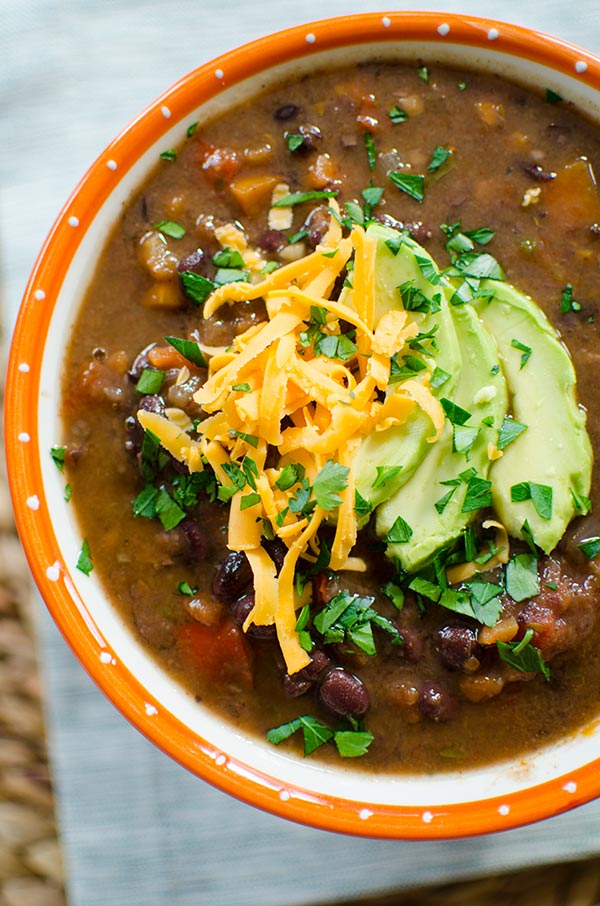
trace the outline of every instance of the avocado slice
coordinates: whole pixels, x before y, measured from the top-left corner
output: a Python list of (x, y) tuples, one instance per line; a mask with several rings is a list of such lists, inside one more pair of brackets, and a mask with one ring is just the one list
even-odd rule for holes
[[(408, 236), (379, 224), (370, 224), (366, 233), (377, 240), (375, 267), (375, 325), (388, 310), (402, 307), (400, 286), (408, 282), (428, 299), (436, 298), (439, 310), (427, 312), (409, 311), (407, 316), (417, 324), (419, 332), (426, 333), (437, 327), (435, 335), (438, 351), (430, 355), (414, 352), (415, 357), (421, 358), (431, 374), (436, 366), (449, 376), (443, 385), (432, 391), (437, 397), (452, 395), (458, 379), (461, 366), (461, 355), (446, 289), (442, 284), (437, 265), (428, 253)], [(389, 497), (408, 480), (432, 446), (426, 440), (432, 433), (432, 425), (428, 416), (418, 407), (404, 425), (394, 426), (369, 436), (361, 443), (354, 460), (355, 484), (357, 492), (374, 507)], [(400, 471), (381, 486), (372, 488), (378, 474), (377, 467), (400, 467)], [(340, 301), (352, 306), (351, 290), (344, 290)], [(400, 384), (390, 384), (390, 389), (393, 393)]]
[[(527, 426), (526, 430), (504, 449), (502, 458), (494, 462), (490, 473), (494, 509), (512, 537), (523, 537), (522, 527), (526, 519), (536, 544), (548, 553), (554, 549), (576, 511), (571, 489), (579, 496), (589, 496), (593, 456), (586, 425), (586, 414), (575, 398), (576, 377), (572, 360), (559, 335), (533, 300), (505, 282), (485, 280), (481, 285), (494, 294), (491, 300), (475, 299), (474, 306), (484, 324), (496, 340), (511, 401), (511, 413), (517, 421)], [(531, 499), (513, 503), (511, 489), (516, 485), (530, 482), (552, 488), (551, 518), (540, 517)]]
[[(463, 366), (451, 401), (472, 415), (464, 425), (479, 429), (468, 455), (454, 451), (454, 427), (448, 417), (440, 439), (430, 447), (429, 451), (408, 482), (377, 509), (376, 528), (378, 536), (385, 538), (400, 515), (412, 530), (412, 536), (406, 543), (388, 543), (387, 553), (390, 557), (397, 558), (403, 568), (410, 572), (416, 571), (429, 561), (436, 551), (457, 537), (474, 516), (476, 511), (462, 512), (467, 488), (466, 470), (474, 469), (479, 478), (486, 478), (490, 469), (487, 444), (497, 442), (498, 430), (506, 414), (508, 402), (506, 383), (499, 364), (498, 352), (494, 341), (471, 306), (451, 307), (451, 314), (456, 326)], [(441, 512), (435, 507), (455, 488)], [(492, 424), (481, 424), (484, 419)]]

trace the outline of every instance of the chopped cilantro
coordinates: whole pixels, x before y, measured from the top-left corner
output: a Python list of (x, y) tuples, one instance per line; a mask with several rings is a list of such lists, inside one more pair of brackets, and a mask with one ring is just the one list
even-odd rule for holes
[(318, 200), (338, 196), (338, 190), (325, 190), (323, 191), (312, 191), (291, 193), (285, 196), (276, 202), (272, 207), (287, 207), (315, 200)]
[(562, 291), (560, 307), (560, 312), (565, 313), (572, 311), (577, 313), (582, 310), (582, 306), (580, 302), (573, 298), (573, 287), (569, 282)]
[(388, 116), (392, 124), (399, 124), (405, 122), (408, 118), (408, 113), (398, 105), (396, 104), (388, 111)]
[(53, 445), (50, 449), (50, 455), (54, 463), (61, 473), (64, 469), (64, 463), (67, 446)]
[(187, 339), (169, 336), (164, 339), (179, 352), (185, 358), (197, 366), (203, 368), (207, 368), (207, 363), (198, 343)]
[(300, 134), (287, 133), (285, 136), (285, 141), (288, 149), (293, 152), (299, 149), (304, 143), (304, 136)]
[(215, 266), (228, 269), (233, 268), (243, 268), (245, 264), (244, 260), (240, 252), (227, 246), (220, 250), (213, 256), (212, 261)]
[(600, 553), (600, 536), (594, 536), (581, 541), (578, 545), (579, 549), (590, 559), (596, 557), (598, 553)]
[(354, 510), (357, 516), (366, 516), (371, 513), (373, 508), (371, 503), (362, 496), (359, 492), (355, 490), (355, 499)]
[(453, 150), (438, 145), (434, 150), (430, 161), (428, 165), (428, 172), (435, 172), (439, 170), (453, 154)]
[(394, 581), (390, 581), (380, 588), (381, 592), (389, 598), (398, 611), (403, 609), (405, 598), (404, 590)]
[(260, 271), (260, 275), (267, 275), (271, 273), (277, 269), (281, 265), (277, 261), (268, 261)]
[(557, 103), (563, 100), (563, 97), (558, 93), (552, 89), (546, 87), (545, 97), (546, 101), (552, 104)]
[(177, 152), (173, 149), (169, 149), (160, 153), (160, 159), (168, 161), (175, 161), (177, 157)]
[(359, 757), (365, 755), (374, 738), (373, 734), (369, 731), (349, 730), (339, 730), (334, 733), (334, 741), (340, 757)]
[(413, 280), (409, 280), (397, 287), (400, 291), (403, 305), (406, 310), (422, 312), (423, 313), (435, 313), (441, 310), (441, 294), (436, 292), (431, 299), (415, 286)]
[(479, 428), (475, 427), (470, 427), (455, 424), (453, 428), (453, 451), (460, 454), (468, 454), (472, 448), (479, 434)]
[(466, 89), (467, 85), (467, 83), (463, 81), (459, 81), (457, 84), (458, 87), (460, 91), (464, 91)]
[(536, 511), (541, 518), (548, 520), (552, 518), (552, 502), (553, 494), (551, 486), (543, 485), (529, 481), (525, 481), (511, 486), (511, 498), (512, 502), (523, 502), (531, 499)]
[(505, 579), (506, 591), (517, 603), (539, 594), (539, 585), (538, 566), (537, 556), (532, 553), (520, 553), (511, 558), (506, 566)]
[(591, 512), (592, 506), (590, 498), (579, 494), (571, 487), (570, 491), (574, 507), (577, 513), (584, 515)]
[(199, 124), (197, 120), (188, 126), (186, 131), (186, 135), (189, 139), (193, 136), (197, 129)]
[(492, 494), (491, 489), (492, 485), (491, 481), (478, 477), (480, 476), (473, 475), (469, 480), (464, 501), (461, 510), (462, 513), (471, 512), (482, 508), (486, 508), (492, 505)]
[(510, 416), (505, 416), (502, 424), (498, 432), (497, 450), (503, 450), (526, 430), (528, 426), (518, 422)]
[(434, 505), (438, 513), (441, 515), (452, 498), (457, 488), (453, 488), (440, 498)]
[(82, 544), (76, 563), (76, 568), (82, 572), (87, 576), (89, 576), (93, 569), (93, 564), (89, 545), (87, 539), (84, 538)]
[(374, 170), (377, 162), (377, 153), (374, 139), (371, 132), (368, 131), (364, 133), (364, 141), (369, 168), (372, 172)]
[(188, 581), (184, 580), (179, 582), (177, 586), (177, 590), (179, 594), (186, 596), (191, 596), (195, 595), (198, 591), (198, 586), (191, 586)]
[(313, 493), (318, 506), (323, 509), (328, 511), (333, 509), (341, 504), (343, 499), (338, 494), (347, 487), (347, 480), (350, 469), (330, 459), (325, 464), (316, 477), (313, 484)]
[(394, 477), (402, 471), (402, 466), (387, 467), (385, 466), (376, 466), (377, 476), (375, 480), (372, 484), (372, 489), (383, 487), (387, 481)]
[(409, 541), (413, 534), (413, 530), (409, 524), (400, 516), (398, 516), (386, 535), (384, 540), (388, 543), (405, 543)]
[(68, 482), (65, 486), (64, 491), (64, 498), (65, 502), (69, 502), (72, 496), (73, 491), (71, 486)]
[(534, 554), (537, 558), (538, 554), (537, 548), (530, 525), (526, 518), (521, 528), (521, 533), (523, 538), (526, 542), (532, 554)]
[(243, 382), (239, 384), (232, 385), (232, 391), (247, 393), (252, 392), (252, 389), (249, 383)]
[(440, 403), (447, 417), (452, 424), (462, 426), (471, 418), (471, 413), (470, 413), (447, 398), (441, 398)]
[(155, 228), (165, 235), (175, 239), (181, 239), (186, 233), (185, 228), (177, 222), (168, 220), (162, 220), (155, 224)]
[(429, 257), (425, 257), (415, 254), (415, 260), (422, 274), (429, 283), (433, 285), (439, 284), (441, 277), (433, 261)]
[(450, 379), (451, 375), (444, 370), (436, 366), (433, 372), (431, 377), (430, 384), (433, 389), (437, 389), (442, 386)]
[(218, 286), (238, 282), (249, 282), (250, 278), (249, 271), (240, 268), (220, 267), (215, 274), (215, 284)]
[(154, 503), (156, 515), (160, 520), (165, 530), (169, 531), (175, 527), (185, 518), (186, 514), (176, 501), (171, 497), (166, 488), (161, 487), (156, 498)]
[(197, 305), (203, 304), (216, 287), (216, 283), (203, 276), (190, 271), (181, 272), (179, 276), (187, 296)]
[(259, 494), (253, 492), (241, 497), (240, 502), (240, 510), (242, 511), (255, 505), (259, 503), (261, 499)]
[(531, 644), (534, 632), (530, 627), (520, 641), (506, 642), (497, 641), (496, 646), (501, 659), (514, 668), (522, 672), (531, 673), (537, 672), (542, 673), (546, 681), (550, 680), (551, 672), (540, 651)]
[(353, 728), (351, 729), (333, 731), (325, 725), (310, 715), (304, 715), (268, 731), (267, 736), (268, 741), (275, 745), (279, 745), (299, 730), (302, 731), (304, 743), (304, 755), (308, 756), (325, 743), (333, 739), (339, 754), (343, 757), (356, 757), (364, 755), (373, 740), (373, 736), (370, 732)]
[(150, 395), (157, 394), (160, 390), (165, 376), (165, 372), (160, 370), (150, 368), (146, 368), (142, 372), (135, 388), (137, 392), (143, 395)]
[(372, 208), (379, 204), (383, 195), (384, 191), (383, 187), (370, 186), (361, 191), (361, 195), (368, 206)]
[(372, 656), (376, 654), (376, 649), (372, 627), (376, 626), (394, 638), (396, 645), (401, 643), (401, 636), (392, 622), (375, 611), (372, 607), (374, 597), (361, 597), (344, 591), (334, 596), (316, 616), (313, 621), (314, 628), (322, 637), (326, 644), (340, 643), (344, 641), (352, 642), (367, 655)]
[(427, 66), (420, 66), (417, 71), (419, 78), (427, 84), (429, 83), (429, 71)]
[(511, 346), (516, 349), (522, 352), (521, 360), (520, 365), (520, 370), (524, 368), (528, 361), (532, 353), (532, 348), (524, 344), (516, 339), (511, 339)]
[(236, 430), (232, 430), (232, 434), (247, 443), (254, 448), (258, 447), (259, 440), (257, 436)]
[(424, 193), (424, 176), (410, 173), (406, 173), (399, 171), (393, 171), (388, 174), (391, 182), (400, 190), (420, 203), (423, 203)]
[(278, 488), (283, 491), (289, 490), (294, 484), (304, 477), (304, 469), (296, 464), (291, 463), (285, 465), (281, 471), (279, 478), (277, 479), (275, 483)]

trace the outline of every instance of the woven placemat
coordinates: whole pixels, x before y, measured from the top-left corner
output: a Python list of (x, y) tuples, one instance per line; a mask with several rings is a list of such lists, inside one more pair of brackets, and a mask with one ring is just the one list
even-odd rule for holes
[[(7, 485), (4, 459), (0, 457), (0, 906), (66, 906), (62, 858), (55, 820), (54, 801), (44, 731), (43, 698), (36, 654), (35, 616), (32, 609), (31, 582), (27, 565), (15, 531)], [(360, 901), (360, 906), (600, 906), (600, 858), (439, 886)], [(358, 901), (352, 901), (338, 906), (359, 906)], [(107, 905), (112, 902), (107, 890)]]

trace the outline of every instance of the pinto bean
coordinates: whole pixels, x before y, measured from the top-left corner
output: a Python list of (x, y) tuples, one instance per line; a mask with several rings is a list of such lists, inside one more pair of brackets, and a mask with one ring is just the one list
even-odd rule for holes
[(239, 597), (252, 580), (252, 571), (248, 560), (243, 550), (230, 553), (220, 565), (213, 580), (212, 588), (215, 595), (226, 603), (231, 603)]
[(369, 697), (367, 689), (359, 678), (340, 667), (336, 667), (326, 674), (319, 687), (319, 698), (322, 705), (333, 714), (346, 718), (350, 716), (357, 718), (361, 717), (367, 712), (369, 705)]

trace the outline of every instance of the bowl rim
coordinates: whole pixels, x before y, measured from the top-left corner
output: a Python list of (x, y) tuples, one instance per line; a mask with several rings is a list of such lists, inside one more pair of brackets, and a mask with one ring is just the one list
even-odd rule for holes
[(169, 120), (176, 122), (226, 88), (284, 62), (329, 49), (397, 40), (403, 44), (449, 39), (455, 45), (496, 51), (536, 63), (577, 78), (600, 93), (600, 59), (575, 45), (537, 31), (493, 19), (453, 13), (390, 11), (336, 17), (289, 28), (247, 43), (208, 62), (182, 77), (134, 118), (97, 158), (63, 206), (38, 256), (24, 293), (12, 340), (5, 398), (5, 438), (8, 473), (17, 527), (34, 579), (56, 624), (86, 671), (122, 714), (151, 741), (181, 765), (232, 796), (274, 814), (321, 829), (371, 837), (411, 839), (437, 839), (461, 837), (507, 829), (554, 815), (600, 795), (600, 758), (564, 775), (504, 796), (439, 806), (380, 805), (311, 793), (304, 789), (283, 790), (277, 781), (260, 771), (227, 759), (209, 742), (200, 738), (161, 705), (160, 719), (151, 696), (125, 665), (115, 660), (108, 645), (89, 627), (85, 607), (61, 559), (60, 547), (45, 500), (26, 489), (44, 489), (37, 428), (41, 368), (45, 343), (55, 301), (85, 231), (114, 189), (114, 170), (121, 176), (131, 169), (141, 154), (169, 128)]

